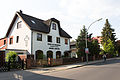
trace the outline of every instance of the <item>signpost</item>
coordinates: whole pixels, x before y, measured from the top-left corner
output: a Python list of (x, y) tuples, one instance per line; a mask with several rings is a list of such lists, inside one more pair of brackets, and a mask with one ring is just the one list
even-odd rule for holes
[(87, 48), (85, 48), (85, 53), (88, 54), (89, 54), (89, 49)]

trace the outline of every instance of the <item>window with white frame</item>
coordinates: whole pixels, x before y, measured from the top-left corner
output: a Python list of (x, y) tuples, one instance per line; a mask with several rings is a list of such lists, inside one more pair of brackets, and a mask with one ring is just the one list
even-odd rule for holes
[(56, 43), (60, 43), (60, 37), (56, 37)]
[(37, 33), (37, 41), (42, 41), (42, 35), (43, 34)]
[(52, 36), (48, 35), (48, 42), (52, 42)]
[(52, 23), (52, 29), (55, 30), (56, 30), (56, 23)]
[(19, 21), (17, 24), (17, 29), (21, 28), (22, 26), (22, 21)]

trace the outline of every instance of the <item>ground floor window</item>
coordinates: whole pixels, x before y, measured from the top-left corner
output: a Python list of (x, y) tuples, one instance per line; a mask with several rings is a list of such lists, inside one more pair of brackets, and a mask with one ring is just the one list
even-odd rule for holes
[(36, 60), (43, 59), (43, 51), (41, 50), (37, 50), (36, 53)]
[(64, 52), (64, 57), (67, 57), (65, 58), (70, 57), (69, 52)]
[(61, 53), (62, 52), (58, 51), (56, 53), (56, 59), (61, 58)]
[(49, 58), (53, 58), (53, 52), (51, 51), (47, 51), (47, 60)]

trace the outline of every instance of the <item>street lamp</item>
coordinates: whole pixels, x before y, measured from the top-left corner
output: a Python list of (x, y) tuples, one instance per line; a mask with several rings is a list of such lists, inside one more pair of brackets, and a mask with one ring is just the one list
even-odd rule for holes
[[(101, 18), (97, 20), (96, 20), (89, 25), (88, 29), (86, 29), (86, 49), (85, 49), (85, 52), (86, 52), (86, 60), (88, 64), (88, 54), (89, 52), (88, 52), (90, 50), (87, 48), (87, 33), (91, 25), (94, 24), (95, 22), (97, 22), (103, 19)], [(88, 52), (88, 53), (87, 53)]]

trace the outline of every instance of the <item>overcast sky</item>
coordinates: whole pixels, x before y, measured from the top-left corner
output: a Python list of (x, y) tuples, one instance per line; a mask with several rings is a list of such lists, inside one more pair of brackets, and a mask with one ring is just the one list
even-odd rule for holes
[(81, 30), (84, 24), (87, 27), (93, 22), (98, 19), (103, 18), (101, 21), (97, 22), (90, 27), (89, 32), (89, 33), (93, 33), (93, 36), (101, 36), (101, 32), (103, 27), (104, 27), (105, 21), (105, 19), (108, 19), (110, 23), (115, 30), (116, 34), (116, 38), (120, 39), (120, 35), (119, 31), (120, 27), (120, 0), (2, 0), (0, 3), (0, 24), (0, 37), (4, 37), (12, 20), (14, 16), (16, 11), (22, 10), (23, 12), (23, 13), (37, 17), (41, 19), (46, 20), (54, 17), (54, 18), (58, 19), (61, 23), (61, 27), (74, 38), (71, 39), (76, 39), (80, 32), (80, 28)]

